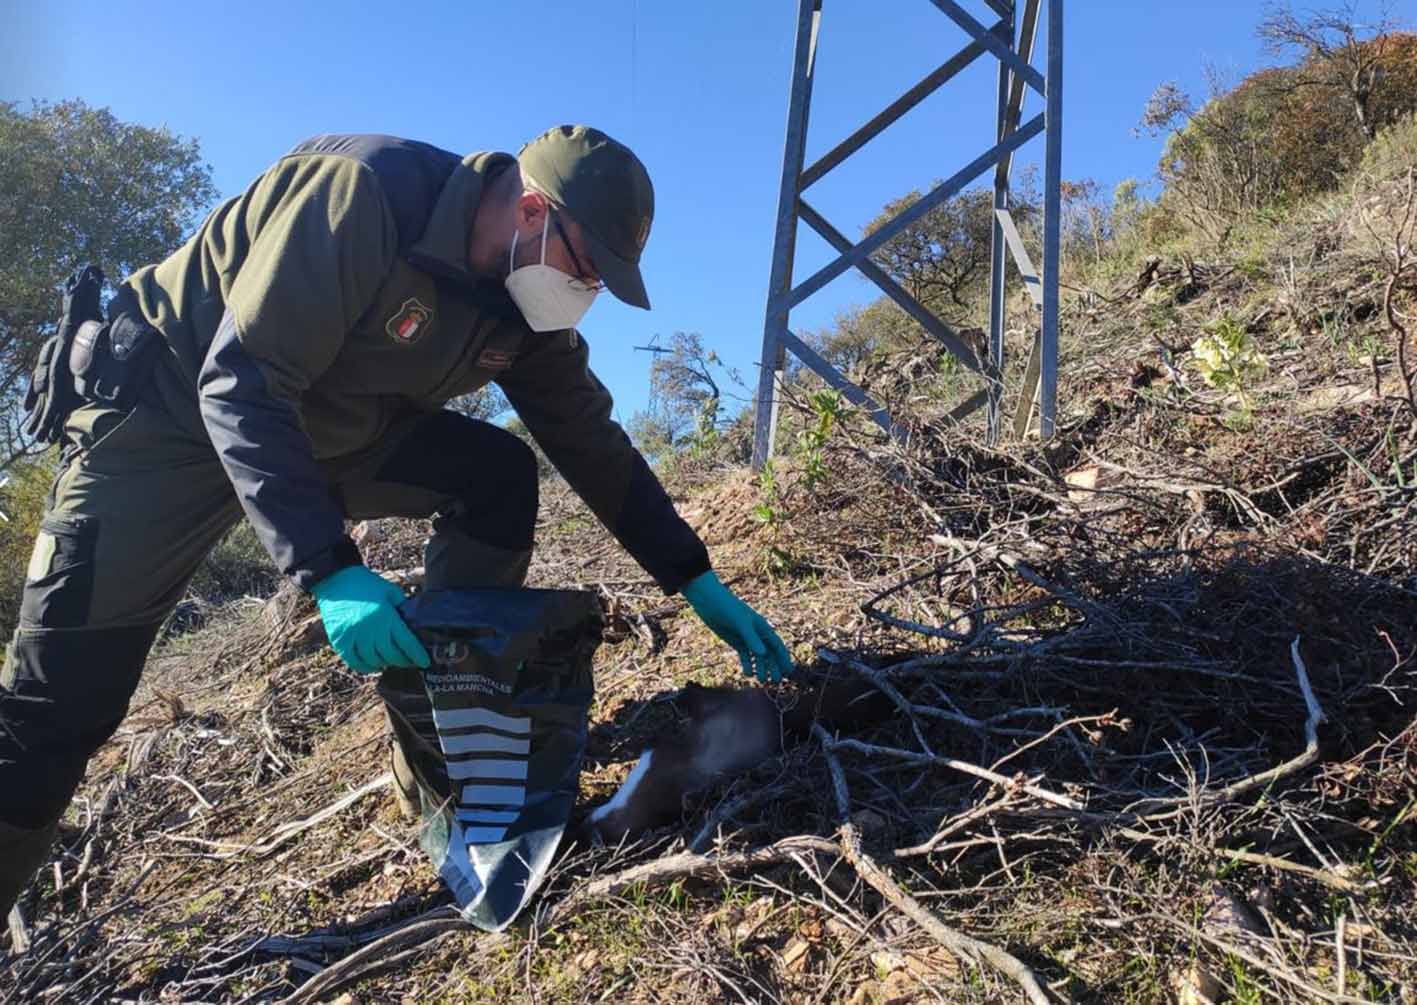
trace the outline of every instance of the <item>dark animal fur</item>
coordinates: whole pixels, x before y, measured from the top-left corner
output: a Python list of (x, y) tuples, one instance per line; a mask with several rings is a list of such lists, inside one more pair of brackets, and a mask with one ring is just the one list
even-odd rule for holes
[(855, 678), (820, 677), (799, 683), (794, 704), (783, 712), (766, 692), (758, 688), (706, 688), (690, 683), (679, 700), (689, 722), (646, 752), (619, 793), (589, 816), (585, 826), (607, 841), (616, 841), (679, 818), (684, 798), (731, 779), (781, 752), (785, 743), (792, 744), (808, 732), (813, 721), (834, 726), (859, 726), (881, 721), (895, 711), (887, 699), (868, 684)]

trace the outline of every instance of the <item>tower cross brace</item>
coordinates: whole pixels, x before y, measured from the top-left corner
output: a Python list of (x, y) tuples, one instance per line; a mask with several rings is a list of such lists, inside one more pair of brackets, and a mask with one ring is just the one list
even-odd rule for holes
[[(999, 20), (986, 26), (953, 0), (928, 0), (967, 34), (970, 42), (810, 166), (803, 161), (824, 0), (798, 0), (796, 43), (756, 401), (753, 466), (759, 470), (772, 453), (782, 375), (788, 351), (898, 439), (905, 435), (886, 410), (795, 334), (788, 325), (791, 310), (849, 268), (859, 270), (982, 381), (982, 389), (950, 413), (956, 421), (987, 405), (986, 438), (994, 443), (1002, 426), (1006, 267), (1011, 257), (1041, 317), (1012, 424), (1016, 435), (1027, 434), (1036, 400), (1042, 438), (1052, 437), (1056, 423), (1061, 195), (1063, 0), (1047, 0), (1046, 66), (1042, 73), (1031, 64), (1044, 0), (984, 0)], [(858, 243), (851, 242), (805, 199), (803, 192), (976, 60), (988, 56), (998, 61), (995, 144)], [(894, 281), (870, 256), (882, 246), (992, 169), (994, 220), (991, 246), (988, 356), (981, 359), (951, 327)], [(1011, 216), (1009, 183), (1014, 152), (1040, 134), (1044, 136), (1043, 246), (1040, 276)], [(805, 223), (836, 250), (838, 256), (794, 287), (793, 262), (799, 222)], [(1044, 98), (1044, 110), (1021, 122), (1025, 94), (1029, 89)]]

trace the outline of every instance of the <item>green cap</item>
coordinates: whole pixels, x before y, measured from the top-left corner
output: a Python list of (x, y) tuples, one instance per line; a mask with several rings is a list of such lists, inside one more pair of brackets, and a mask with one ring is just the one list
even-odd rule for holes
[(524, 146), (517, 156), (523, 176), (571, 216), (581, 226), (597, 273), (616, 298), (646, 310), (650, 305), (638, 264), (649, 234), (654, 210), (653, 188), (644, 165), (627, 147), (594, 128), (581, 125), (565, 125), (552, 128)]

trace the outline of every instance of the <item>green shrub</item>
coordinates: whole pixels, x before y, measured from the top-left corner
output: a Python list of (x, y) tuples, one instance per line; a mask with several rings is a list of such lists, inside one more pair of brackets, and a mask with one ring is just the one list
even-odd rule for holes
[(26, 571), (44, 510), (48, 491), (54, 475), (57, 452), (51, 451), (37, 457), (18, 460), (7, 471), (10, 480), (0, 492), (0, 512), (4, 513), (6, 519), (0, 519), (0, 599), (0, 620), (0, 630), (7, 641), (17, 622)]
[(1379, 133), (1363, 152), (1360, 167), (1361, 174), (1380, 180), (1388, 180), (1401, 177), (1410, 169), (1417, 165), (1417, 114), (1410, 114)]
[(1357, 116), (1348, 71), (1354, 58), (1372, 64), (1377, 71), (1364, 108), (1365, 122), (1379, 126), (1401, 122), (1417, 108), (1417, 35), (1395, 32), (1323, 53), (1311, 52), (1293, 65), (1260, 69), (1229, 89), (1212, 77), (1210, 98), (1198, 107), (1175, 84), (1163, 84), (1150, 99), (1141, 125), (1152, 132), (1170, 131), (1157, 172), (1166, 187), (1160, 201), (1193, 226), (1224, 244), (1234, 227), (1266, 209), (1286, 206), (1334, 188), (1367, 157), (1368, 138)]
[(220, 604), (246, 595), (265, 596), (273, 594), (280, 584), (280, 575), (248, 522), (243, 519), (213, 548), (192, 579), (189, 590), (208, 603)]
[(1244, 327), (1227, 315), (1215, 323), (1209, 333), (1194, 342), (1192, 348), (1193, 361), (1207, 386), (1237, 395), (1243, 412), (1249, 412), (1251, 407), (1248, 389), (1268, 371), (1268, 362)]
[(812, 394), (810, 401), (814, 420), (798, 434), (798, 452), (804, 464), (804, 488), (809, 492), (826, 480), (828, 471), (825, 462), (823, 451), (834, 429), (844, 416), (846, 403), (841, 393), (833, 389), (823, 389)]

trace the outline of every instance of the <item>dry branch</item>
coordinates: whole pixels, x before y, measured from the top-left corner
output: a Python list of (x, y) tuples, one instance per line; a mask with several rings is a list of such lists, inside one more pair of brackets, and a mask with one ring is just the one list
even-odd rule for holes
[(1333, 889), (1350, 894), (1360, 894), (1372, 887), (1371, 883), (1360, 883), (1328, 869), (1317, 869), (1277, 856), (1226, 848), (1214, 848), (1215, 853), (1227, 859), (1284, 871), (1304, 876)]
[(1082, 811), (1087, 808), (1078, 801), (1023, 780), (1021, 776), (1010, 777), (955, 758), (938, 755), (923, 754), (907, 750), (879, 746), (852, 739), (833, 740), (828, 738), (826, 742), (832, 751), (840, 749), (850, 750), (870, 756), (887, 757), (917, 763), (941, 766), (988, 781), (1009, 790), (1016, 790), (1024, 792), (1046, 802), (1074, 811)]
[(622, 891), (639, 883), (651, 888), (682, 879), (713, 877), (781, 863), (803, 853), (838, 854), (838, 845), (826, 839), (805, 834), (782, 839), (768, 846), (746, 852), (706, 855), (685, 852), (667, 856), (634, 866), (607, 876), (601, 876), (582, 884), (554, 904), (546, 905), (538, 919), (538, 926), (548, 929), (567, 920), (593, 902), (618, 895)]
[(268, 856), (291, 839), (336, 815), (368, 795), (379, 790), (393, 782), (392, 772), (385, 772), (372, 781), (353, 791), (311, 816), (284, 824), (272, 831), (263, 841), (247, 844), (234, 844), (229, 842), (215, 841), (177, 834), (163, 834), (169, 840), (219, 849), (213, 858), (224, 859), (247, 855), (258, 857)]
[(452, 906), (434, 910), (413, 919), (393, 931), (326, 968), (282, 1001), (280, 1005), (305, 1005), (335, 990), (342, 985), (375, 969), (404, 958), (409, 950), (454, 931), (470, 927)]
[(822, 746), (830, 774), (839, 817), (840, 848), (844, 856), (867, 883), (954, 954), (973, 960), (982, 959), (1019, 984), (1033, 1005), (1050, 1005), (1054, 1001), (1044, 990), (1033, 971), (1010, 953), (949, 927), (900, 888), (890, 877), (861, 847), (859, 832), (851, 821), (850, 800), (844, 773), (833, 751), (834, 742), (819, 724), (813, 724), (813, 731)]

